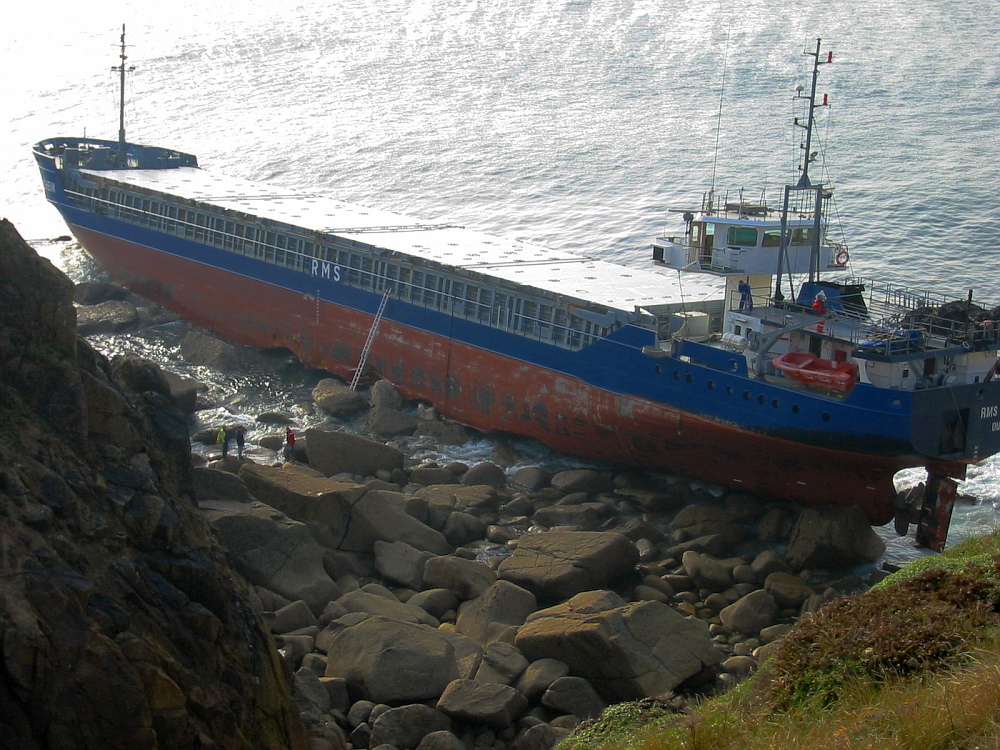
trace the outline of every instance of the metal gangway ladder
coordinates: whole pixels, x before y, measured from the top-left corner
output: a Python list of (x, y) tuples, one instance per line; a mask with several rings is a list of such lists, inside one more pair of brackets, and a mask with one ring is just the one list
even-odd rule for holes
[(391, 294), (391, 288), (387, 287), (384, 292), (379, 305), (366, 341), (362, 350), (359, 363), (355, 371), (349, 388), (354, 392), (360, 380), (368, 359), (372, 345), (377, 335), (378, 328), (383, 317), (387, 302)]

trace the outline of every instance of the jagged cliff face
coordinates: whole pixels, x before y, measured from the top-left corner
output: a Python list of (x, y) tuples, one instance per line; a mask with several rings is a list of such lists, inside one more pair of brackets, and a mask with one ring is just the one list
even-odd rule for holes
[(111, 365), (76, 335), (72, 283), (26, 245), (9, 222), (0, 222), (0, 675), (0, 748), (305, 748), (306, 742), (272, 642), (249, 606), (245, 584), (230, 571), (225, 556), (190, 497), (189, 447), (183, 418), (173, 408), (160, 373), (131, 359)]

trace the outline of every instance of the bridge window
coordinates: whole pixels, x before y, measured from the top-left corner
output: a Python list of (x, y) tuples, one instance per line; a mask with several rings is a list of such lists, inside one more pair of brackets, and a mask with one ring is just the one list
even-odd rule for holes
[(779, 247), (781, 238), (781, 229), (772, 229), (770, 230), (765, 230), (763, 234), (762, 247)]
[(798, 246), (811, 246), (813, 241), (813, 232), (812, 228), (799, 228), (792, 230), (790, 244)]
[(737, 246), (743, 246), (752, 247), (757, 245), (757, 229), (753, 227), (730, 226), (728, 230), (727, 244)]

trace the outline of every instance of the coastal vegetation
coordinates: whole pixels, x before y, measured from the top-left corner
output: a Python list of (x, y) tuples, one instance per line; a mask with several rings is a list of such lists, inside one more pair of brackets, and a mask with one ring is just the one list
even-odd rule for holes
[(559, 750), (737, 750), (763, 750), (767, 748), (809, 748), (813, 750), (974, 750), (1000, 745), (1000, 531), (965, 541), (939, 556), (921, 558), (865, 593), (829, 603), (815, 615), (801, 619), (755, 675), (722, 697), (686, 704), (641, 701), (610, 707), (599, 721), (586, 723), (559, 746)]

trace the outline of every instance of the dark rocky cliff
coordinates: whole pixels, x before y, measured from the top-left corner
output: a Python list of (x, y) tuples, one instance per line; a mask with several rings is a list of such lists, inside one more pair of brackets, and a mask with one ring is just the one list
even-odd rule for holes
[(251, 610), (245, 585), (229, 568), (226, 557), (190, 497), (191, 479), (187, 431), (159, 372), (129, 358), (113, 365), (77, 336), (72, 283), (24, 243), (11, 223), (0, 221), (0, 648), (0, 748), (303, 748), (308, 746), (271, 639)]

